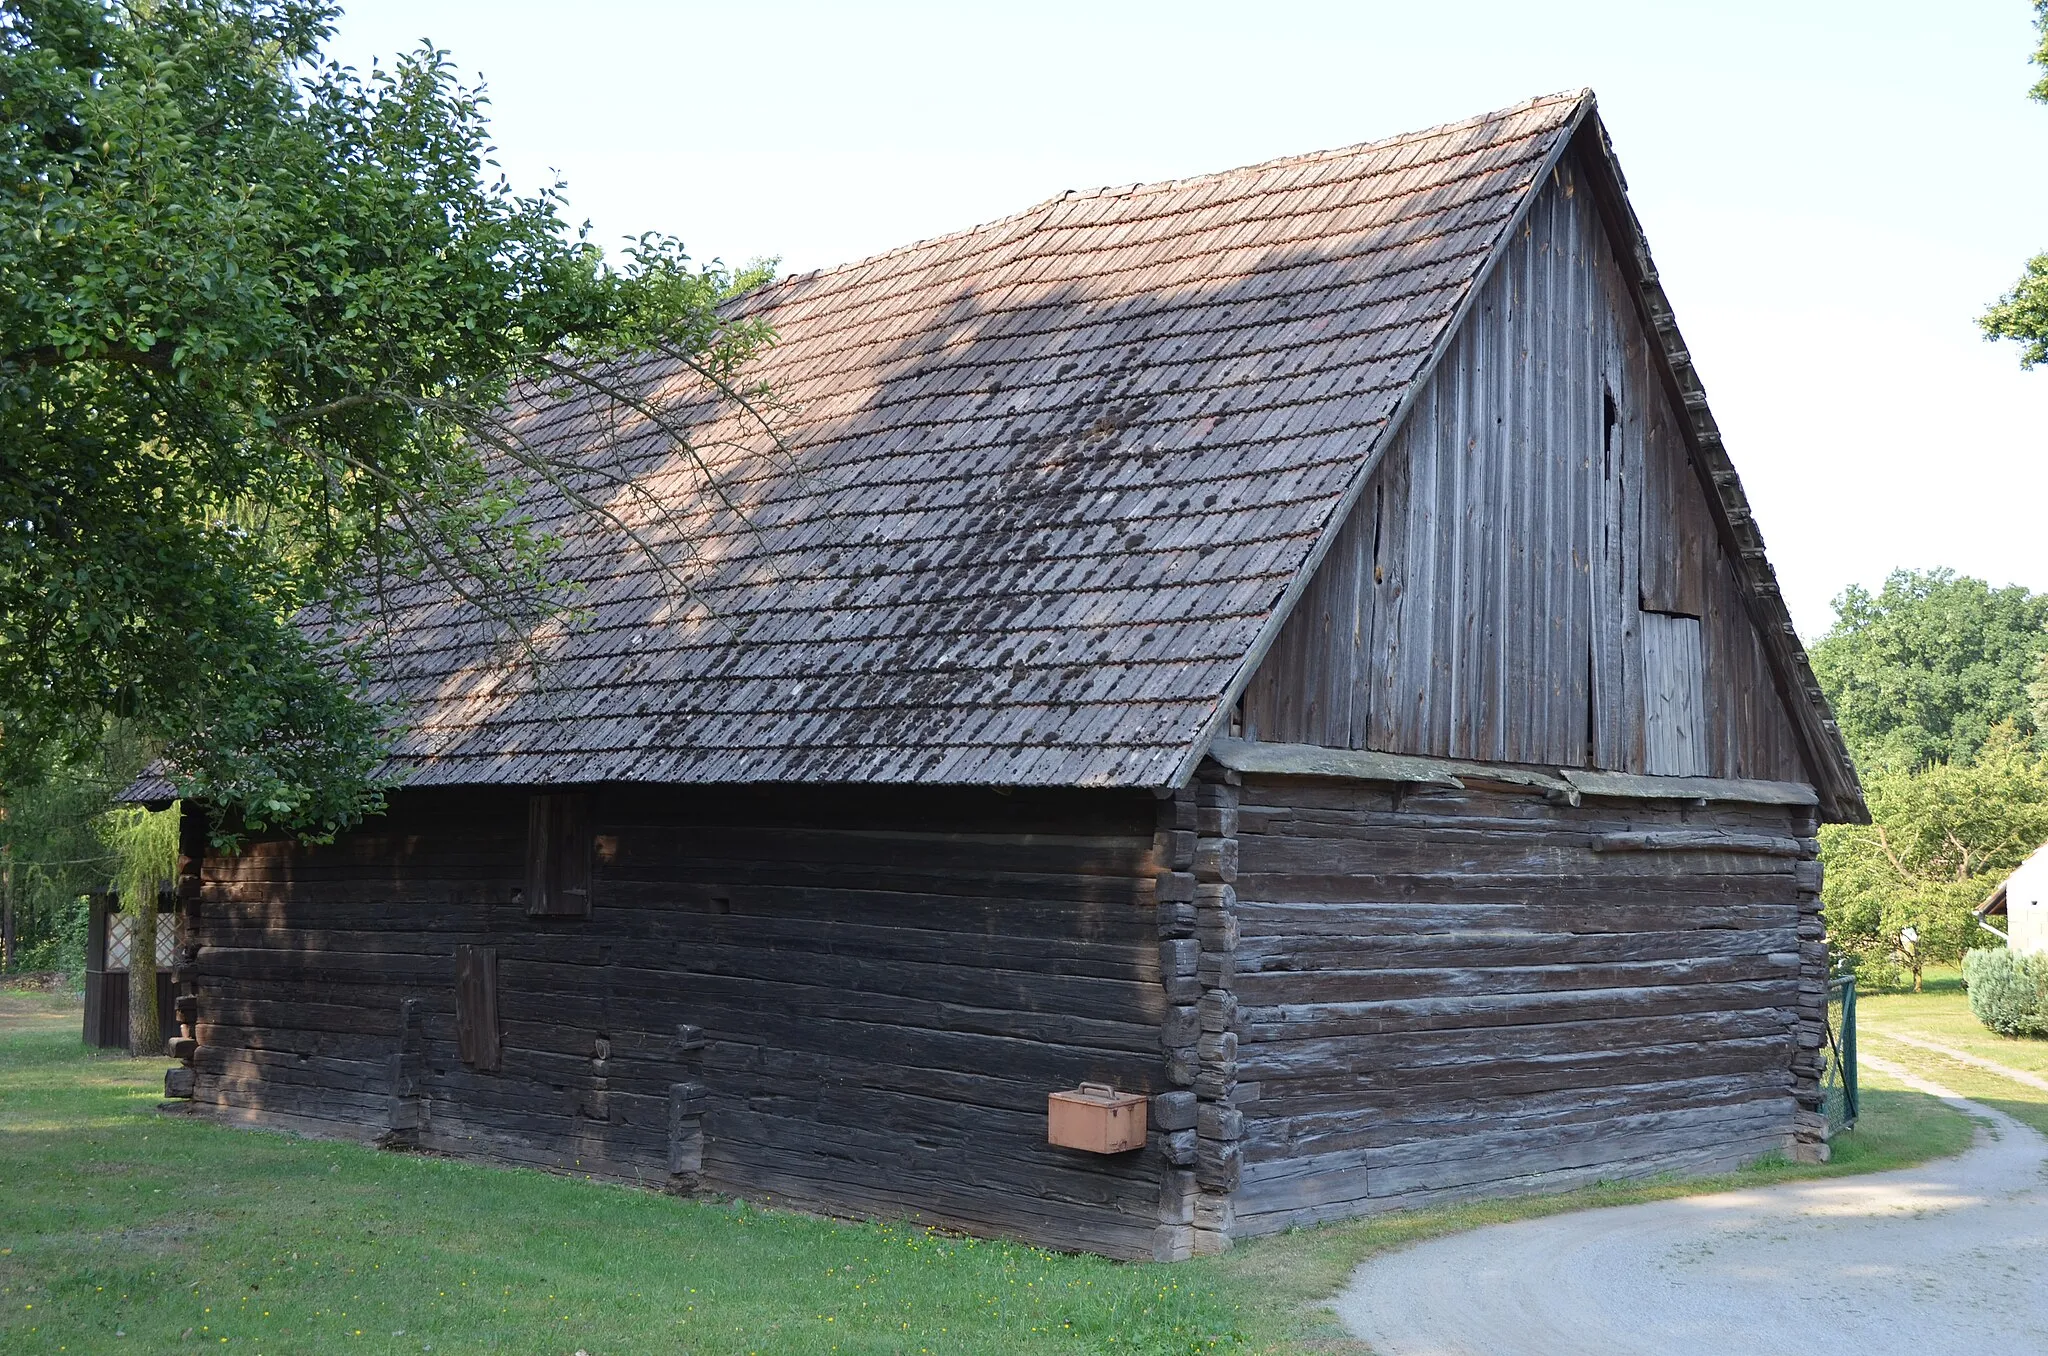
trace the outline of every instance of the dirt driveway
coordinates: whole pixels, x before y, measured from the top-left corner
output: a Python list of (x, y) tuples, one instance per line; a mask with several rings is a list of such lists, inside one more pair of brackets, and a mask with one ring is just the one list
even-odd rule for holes
[(1864, 1062), (1920, 1090), (1944, 1097), (1989, 1123), (1963, 1156), (1888, 1174), (1800, 1183), (1565, 1215), (1484, 1229), (1431, 1242), (1364, 1264), (1335, 1306), (1348, 1328), (1382, 1356), (1741, 1356), (1820, 1351), (1856, 1352), (1860, 1356), (1944, 1356), (1948, 1353), (2048, 1352), (2048, 1141), (2026, 1125), (1867, 1055)]

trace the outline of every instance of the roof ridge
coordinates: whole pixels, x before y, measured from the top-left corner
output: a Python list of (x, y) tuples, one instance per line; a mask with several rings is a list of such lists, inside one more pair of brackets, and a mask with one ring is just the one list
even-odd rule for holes
[(996, 231), (1048, 213), (1065, 203), (1108, 197), (1131, 197), (1174, 191), (1295, 165), (1310, 164), (1356, 156), (1448, 135), (1526, 113), (1547, 105), (1568, 103), (1575, 107), (1594, 96), (1590, 87), (1533, 96), (1515, 104), (1470, 117), (1375, 140), (1267, 159), (1228, 169), (1184, 177), (1083, 190), (1069, 189), (1012, 213), (960, 229), (914, 241), (845, 262), (776, 279), (735, 299), (735, 312), (747, 312), (781, 299), (776, 295), (803, 283), (869, 268), (901, 256)]

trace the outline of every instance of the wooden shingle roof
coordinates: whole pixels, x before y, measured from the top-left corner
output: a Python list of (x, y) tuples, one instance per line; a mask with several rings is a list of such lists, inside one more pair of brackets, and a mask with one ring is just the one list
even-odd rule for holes
[[(510, 664), (473, 608), (427, 589), (403, 601), (373, 692), (406, 712), (393, 758), (412, 784), (780, 781), (1157, 787), (1179, 781), (1198, 757), (1412, 387), (1427, 373), (1510, 222), (1592, 108), (1590, 94), (1567, 94), (1401, 138), (1183, 181), (1060, 197), (1005, 220), (759, 290), (738, 303), (780, 336), (753, 371), (789, 406), (776, 451), (730, 415), (706, 416), (695, 464), (652, 428), (584, 404), (536, 404), (525, 436), (633, 470), (634, 492), (604, 497), (670, 560), (661, 566), (605, 516), (539, 495), (528, 508), (563, 539), (559, 567), (582, 585), (580, 622), (538, 640), (545, 664)], [(668, 513), (648, 516), (634, 497), (658, 497)]]

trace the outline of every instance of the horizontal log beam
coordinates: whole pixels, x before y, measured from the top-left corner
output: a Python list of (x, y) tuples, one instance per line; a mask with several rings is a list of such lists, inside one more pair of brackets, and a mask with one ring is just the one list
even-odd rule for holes
[(1304, 776), (1462, 789), (1473, 781), (1529, 787), (1573, 802), (1585, 795), (1634, 800), (1690, 800), (1767, 805), (1813, 806), (1819, 802), (1815, 789), (1808, 784), (1754, 779), (1661, 776), (1578, 769), (1553, 769), (1382, 752), (1218, 738), (1208, 752), (1220, 765), (1242, 773)]

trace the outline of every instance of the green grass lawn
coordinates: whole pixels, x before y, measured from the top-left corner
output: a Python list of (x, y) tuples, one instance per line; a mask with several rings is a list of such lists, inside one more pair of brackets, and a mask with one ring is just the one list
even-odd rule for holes
[(2048, 1134), (2048, 1092), (2001, 1076), (1996, 1073), (1886, 1036), (1893, 1032), (1924, 1038), (2023, 1072), (2048, 1077), (2048, 1038), (2002, 1036), (1983, 1027), (1971, 1013), (1958, 971), (1929, 971), (1923, 978), (1923, 992), (1859, 996), (1859, 1039), (1864, 1050), (1913, 1069), (1967, 1097), (1999, 1109)]
[(1986, 1029), (1971, 1013), (1959, 970), (1928, 970), (1923, 978), (1923, 993), (1912, 992), (1859, 995), (1859, 1016), (1864, 1027), (1891, 1027), (1929, 1038), (2036, 1075), (2048, 1076), (2048, 1039), (2033, 1037), (2006, 1037)]
[(1967, 1120), (1929, 1097), (1873, 1086), (1861, 1130), (1838, 1142), (1838, 1161), (1820, 1168), (1773, 1164), (1709, 1182), (1657, 1182), (1395, 1215), (1280, 1236), (1182, 1266), (1129, 1265), (887, 1224), (845, 1224), (739, 1203), (694, 1202), (544, 1174), (217, 1126), (155, 1112), (164, 1062), (85, 1052), (79, 1044), (76, 999), (0, 996), (0, 1347), (12, 1353), (225, 1349), (248, 1352), (797, 1353), (1357, 1352), (1317, 1308), (1369, 1254), (1483, 1223), (1798, 1177), (1877, 1170), (1961, 1149), (1971, 1133)]

